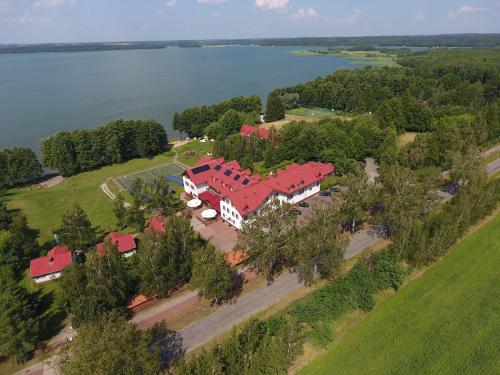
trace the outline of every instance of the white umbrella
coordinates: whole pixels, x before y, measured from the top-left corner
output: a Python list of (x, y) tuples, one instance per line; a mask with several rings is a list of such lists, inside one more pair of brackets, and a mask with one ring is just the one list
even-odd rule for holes
[(204, 210), (201, 214), (202, 217), (206, 219), (211, 219), (216, 217), (217, 215), (217, 214), (216, 210), (212, 209), (206, 209), (208, 210)]
[(196, 198), (189, 201), (188, 200), (187, 206), (190, 208), (194, 208), (199, 207), (202, 203), (203, 202), (199, 199)]

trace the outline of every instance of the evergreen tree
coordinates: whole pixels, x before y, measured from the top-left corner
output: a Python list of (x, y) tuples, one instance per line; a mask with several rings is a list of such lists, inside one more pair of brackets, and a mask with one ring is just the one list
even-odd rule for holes
[(271, 122), (279, 120), (285, 118), (285, 107), (282, 100), (280, 96), (277, 92), (271, 92), (268, 97), (266, 109), (265, 118), (266, 122)]
[(145, 193), (149, 198), (147, 205), (149, 209), (154, 211), (161, 216), (167, 216), (172, 215), (179, 211), (183, 208), (183, 202), (175, 195), (174, 191), (170, 187), (167, 181), (161, 176), (159, 176), (150, 183), (146, 184), (145, 189)]
[(36, 348), (39, 338), (38, 314), (35, 300), (31, 294), (23, 287), (17, 284), (14, 280), (7, 277), (1, 277), (2, 287), (0, 290), (0, 357), (8, 357), (14, 355), (18, 362), (24, 362), (29, 359)]
[(82, 250), (89, 246), (94, 244), (96, 239), (96, 232), (86, 214), (84, 210), (76, 203), (75, 206), (65, 214), (62, 216), (59, 228), (54, 231), (58, 236), (62, 244), (63, 244), (73, 250)]
[(116, 199), (113, 203), (114, 206), (113, 211), (119, 228), (123, 228), (125, 226), (127, 217), (127, 210), (125, 207), (125, 203), (123, 195), (119, 192), (116, 197)]

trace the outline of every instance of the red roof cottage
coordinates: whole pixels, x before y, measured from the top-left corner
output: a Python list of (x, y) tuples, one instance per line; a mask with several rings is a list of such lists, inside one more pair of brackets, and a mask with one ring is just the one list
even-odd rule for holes
[(56, 246), (48, 252), (47, 256), (30, 260), (30, 276), (35, 283), (40, 283), (56, 279), (61, 276), (61, 271), (72, 263), (72, 254), (70, 250), (62, 246)]
[(124, 234), (117, 232), (110, 232), (105, 238), (105, 242), (97, 244), (96, 248), (100, 256), (104, 249), (105, 243), (109, 241), (112, 244), (117, 248), (118, 252), (122, 254), (126, 257), (128, 257), (134, 254), (137, 246), (135, 240), (133, 236), (129, 234)]
[(159, 234), (163, 234), (165, 231), (165, 226), (164, 228), (165, 223), (165, 219), (163, 217), (159, 216), (155, 216), (150, 219), (147, 228), (152, 232)]
[(258, 128), (250, 125), (244, 124), (240, 130), (240, 135), (244, 136), (245, 137), (251, 137), (252, 135), (256, 135), (262, 139), (267, 140), (269, 137), (269, 130), (264, 128)]

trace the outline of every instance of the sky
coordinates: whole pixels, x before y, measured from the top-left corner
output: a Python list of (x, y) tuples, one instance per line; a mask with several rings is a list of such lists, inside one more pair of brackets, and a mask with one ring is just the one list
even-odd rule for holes
[(500, 0), (494, 0), (343, 0), (32, 0), (0, 0), (0, 44), (11, 43), (79, 42), (157, 40), (210, 39), (322, 36), (405, 35), (455, 33), (485, 33), (500, 32)]

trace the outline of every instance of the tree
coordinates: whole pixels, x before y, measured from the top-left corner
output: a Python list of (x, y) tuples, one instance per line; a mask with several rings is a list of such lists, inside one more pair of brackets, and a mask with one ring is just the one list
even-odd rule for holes
[(16, 147), (10, 150), (6, 150), (7, 154), (7, 169), (2, 169), (8, 177), (9, 185), (14, 186), (27, 183), (40, 177), (42, 173), (42, 167), (35, 154), (30, 148)]
[(156, 294), (161, 297), (167, 296), (174, 288), (188, 281), (191, 276), (192, 260), (192, 253), (197, 252), (202, 247), (202, 243), (190, 226), (189, 222), (184, 217), (171, 216), (166, 219), (165, 226), (165, 233), (160, 236), (157, 234), (149, 232), (142, 234), (137, 255), (137, 273), (140, 279), (139, 286), (141, 293), (148, 295), (152, 295)]
[(96, 236), (96, 232), (86, 214), (84, 210), (76, 203), (75, 206), (62, 216), (59, 228), (54, 231), (60, 239), (61, 243), (73, 250), (82, 250), (95, 243)]
[(104, 316), (95, 322), (83, 324), (78, 330), (78, 334), (68, 347), (64, 349), (57, 364), (62, 373), (69, 375), (88, 375), (99, 374), (103, 375), (130, 374), (155, 375), (161, 373), (161, 364), (160, 351), (151, 347), (148, 334), (139, 332), (133, 324), (128, 323), (123, 315), (116, 312), (112, 312)]
[(410, 223), (414, 219), (419, 217), (424, 214), (435, 200), (434, 185), (428, 181), (424, 180), (419, 180), (412, 171), (404, 167), (397, 165), (392, 165), (381, 168), (380, 180), (381, 186), (375, 201), (376, 212), (374, 220), (379, 231), (386, 237), (391, 238)]
[(263, 207), (248, 221), (244, 225), (240, 234), (239, 241), (240, 246), (248, 252), (249, 258), (249, 264), (263, 271), (270, 282), (280, 270), (289, 263), (296, 232), (296, 217), (293, 213), (293, 206), (286, 204), (282, 204), (276, 199)]
[(147, 205), (149, 209), (154, 211), (161, 216), (167, 216), (172, 215), (179, 211), (183, 208), (183, 202), (175, 195), (174, 191), (170, 187), (167, 181), (160, 175), (151, 182), (145, 185), (145, 194), (149, 197)]
[(2, 288), (0, 290), (0, 358), (15, 355), (17, 362), (24, 362), (29, 359), (36, 348), (39, 337), (38, 315), (36, 303), (34, 297), (23, 287), (17, 284), (12, 278), (1, 277)]
[(343, 223), (347, 223), (348, 229), (352, 232), (354, 232), (357, 223), (366, 219), (368, 215), (368, 210), (370, 209), (373, 202), (373, 191), (368, 182), (368, 177), (364, 171), (358, 166), (353, 172), (355, 173), (346, 175), (344, 182), (347, 188), (334, 196), (336, 204), (339, 208), (342, 218)]
[(2, 198), (0, 194), (0, 230), (5, 230), (9, 228), (12, 221), (12, 216), (8, 209), (7, 208), (6, 204), (2, 199)]
[(191, 287), (199, 290), (199, 295), (211, 299), (215, 299), (217, 302), (230, 296), (233, 285), (233, 271), (230, 265), (226, 262), (223, 254), (215, 250), (214, 246), (208, 245), (204, 248), (199, 250), (194, 253), (192, 276), (190, 283)]
[(315, 283), (318, 279), (318, 277), (331, 278), (337, 275), (344, 259), (345, 251), (349, 242), (348, 238), (341, 231), (341, 222), (342, 214), (339, 207), (332, 202), (320, 204), (313, 207), (313, 211), (304, 227), (299, 232), (294, 253), (294, 258), (299, 279), (309, 285)]
[(113, 211), (114, 212), (118, 227), (123, 228), (125, 225), (127, 217), (127, 210), (125, 207), (125, 203), (123, 195), (121, 193), (117, 193), (116, 199), (113, 203), (114, 206)]
[(265, 118), (266, 122), (271, 122), (283, 119), (285, 116), (285, 106), (280, 96), (277, 92), (271, 92), (268, 97), (266, 109)]
[(41, 148), (44, 164), (48, 167), (58, 171), (63, 176), (69, 176), (78, 173), (80, 168), (76, 157), (76, 153), (72, 136), (70, 132), (59, 132), (52, 136), (45, 139), (41, 142)]

